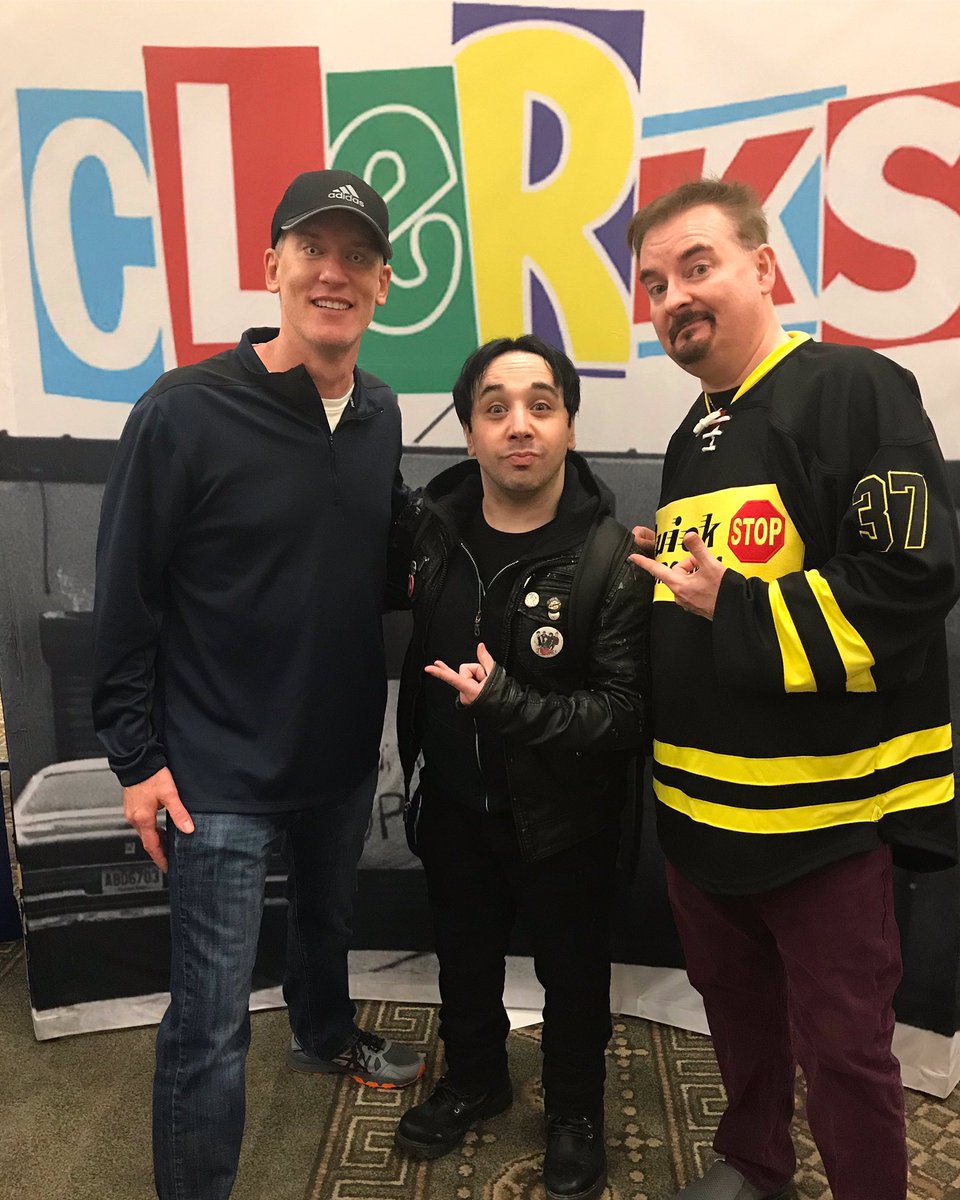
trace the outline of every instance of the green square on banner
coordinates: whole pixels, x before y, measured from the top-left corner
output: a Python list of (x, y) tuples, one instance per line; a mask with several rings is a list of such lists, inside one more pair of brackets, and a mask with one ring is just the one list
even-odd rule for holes
[(364, 177), (389, 201), (393, 276), (386, 305), (378, 310), (361, 349), (361, 364), (402, 393), (449, 393), (464, 359), (477, 346), (477, 324), (467, 223), (456, 96), (452, 68), (443, 67), (376, 72), (331, 74), (326, 78), (331, 165)]

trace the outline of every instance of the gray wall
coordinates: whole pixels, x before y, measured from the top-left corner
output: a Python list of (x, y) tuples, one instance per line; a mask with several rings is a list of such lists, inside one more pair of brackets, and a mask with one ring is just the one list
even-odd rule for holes
[[(64, 708), (54, 704), (52, 676), (41, 645), (41, 624), (70, 627), (70, 614), (89, 614), (93, 601), (95, 539), (102, 485), (111, 448), (103, 443), (88, 443), (92, 461), (87, 462), (83, 445), (63, 440), (64, 463), (50, 462), (49, 445), (10, 454), (12, 439), (0, 438), (0, 689), (5, 715), (13, 794), (17, 795), (36, 771), (69, 755), (57, 754), (57, 726)], [(960, 1026), (960, 867), (924, 878), (896, 871), (897, 914), (903, 941), (905, 976), (896, 1003), (900, 1019), (947, 1035)], [(643, 940), (641, 956), (623, 955), (625, 961), (676, 963), (679, 954), (663, 892), (661, 862), (650, 820), (644, 830), (640, 869), (617, 914), (625, 946)], [(659, 487), (660, 459), (597, 455), (590, 463), (617, 495), (619, 518), (626, 524), (653, 523)], [(411, 450), (404, 458), (404, 474), (411, 486), (419, 486), (458, 459), (456, 455)], [(954, 711), (960, 717), (960, 608), (947, 619)], [(83, 663), (85, 647), (79, 644), (73, 653), (79, 680), (69, 698), (75, 709), (89, 721)], [(388, 643), (393, 642), (394, 675), (403, 620), (388, 626)], [(80, 617), (70, 635), (89, 638), (89, 625)], [(50, 613), (62, 614), (59, 619), (43, 618)]]
[[(64, 482), (50, 477), (0, 480), (0, 556), (2, 588), (0, 595), (0, 692), (5, 718), (13, 794), (17, 795), (35, 771), (58, 760), (51, 674), (39, 641), (42, 615), (50, 613), (88, 613), (93, 603), (95, 546), (102, 482)], [(660, 459), (603, 457), (590, 462), (618, 496), (618, 514), (625, 523), (653, 523), (659, 485)], [(413, 450), (404, 455), (403, 472), (410, 485), (416, 488), (459, 458), (455, 455)]]

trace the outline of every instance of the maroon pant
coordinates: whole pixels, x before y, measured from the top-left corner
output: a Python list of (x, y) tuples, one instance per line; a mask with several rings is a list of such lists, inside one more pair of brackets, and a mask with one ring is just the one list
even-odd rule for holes
[(685, 952), (690, 983), (701, 993), (728, 1100), (713, 1146), (753, 1184), (773, 1193), (794, 1175), (796, 1159), (790, 1133), (797, 1061), (807, 1080), (807, 1115), (835, 1200), (906, 1200), (907, 1172), (903, 1094), (898, 1062), (890, 1051), (895, 1020), (891, 999), (902, 974), (899, 939), (893, 908), (891, 856), (887, 846), (845, 859), (769, 892), (745, 896), (706, 894), (667, 863), (668, 891)]

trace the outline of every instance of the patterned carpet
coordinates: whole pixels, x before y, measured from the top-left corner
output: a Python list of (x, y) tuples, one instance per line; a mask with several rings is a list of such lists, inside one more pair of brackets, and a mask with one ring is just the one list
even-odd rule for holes
[[(391, 1134), (400, 1113), (430, 1090), (440, 1069), (436, 1061), (416, 1089), (401, 1093), (339, 1088), (306, 1195), (307, 1200), (380, 1200), (393, 1196), (407, 1200), (544, 1200), (539, 1174), (542, 1160), (542, 1097), (539, 1086), (539, 1026), (512, 1033), (510, 1053), (516, 1096), (513, 1109), (469, 1134), (460, 1150), (431, 1164), (412, 1161), (394, 1152)], [(609, 1052), (606, 1114), (610, 1183), (603, 1200), (667, 1200), (680, 1187), (701, 1175), (713, 1158), (710, 1142), (725, 1101), (709, 1038), (631, 1018), (619, 1018)], [(943, 1102), (908, 1091), (908, 1125), (912, 1172), (909, 1200), (960, 1200), (960, 1093)], [(401, 1004), (371, 1002), (362, 1006), (362, 1021), (384, 1033), (412, 1041), (426, 1049), (435, 1046), (436, 1009)], [(797, 1200), (829, 1200), (831, 1194), (803, 1115), (803, 1088), (799, 1084), (795, 1138), (801, 1166), (796, 1179)]]
[[(426, 1094), (438, 1077), (435, 1007), (383, 1001), (362, 1003), (359, 1016), (365, 1026), (413, 1043), (429, 1053), (428, 1075), (414, 1088), (400, 1093), (358, 1087), (349, 1080), (292, 1073), (283, 1062), (289, 1031), (285, 1011), (256, 1013), (248, 1070), (247, 1126), (234, 1200), (545, 1200), (540, 1178), (543, 1139), (538, 1026), (511, 1034), (510, 1056), (516, 1096), (513, 1108), (469, 1134), (461, 1149), (433, 1163), (415, 1162), (395, 1152), (392, 1135), (400, 1112)], [(153, 1195), (149, 1147), (150, 1091), (155, 1029), (137, 1028), (36, 1043), (31, 1033), (22, 944), (0, 943), (0, 1055), (6, 1084), (0, 1091), (0, 1197), (21, 1200), (146, 1200)], [(700, 1175), (712, 1159), (710, 1143), (724, 1100), (709, 1039), (633, 1018), (619, 1018), (608, 1054), (607, 1135), (611, 1182), (603, 1200), (670, 1200), (677, 1189)], [(909, 1200), (960, 1200), (960, 1089), (947, 1102), (907, 1093), (912, 1180)], [(797, 1179), (797, 1200), (827, 1200), (830, 1196), (818, 1157), (802, 1118), (802, 1089), (795, 1136), (801, 1164)]]

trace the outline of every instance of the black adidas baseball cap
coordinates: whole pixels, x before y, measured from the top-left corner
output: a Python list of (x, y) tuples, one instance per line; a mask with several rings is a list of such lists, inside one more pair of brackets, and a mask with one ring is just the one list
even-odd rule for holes
[(338, 210), (352, 212), (363, 219), (372, 227), (385, 260), (391, 257), (392, 249), (389, 239), (389, 218), (386, 204), (381, 196), (361, 178), (347, 171), (330, 169), (299, 174), (289, 185), (275, 211), (271, 226), (271, 246), (275, 247), (282, 233), (325, 211)]

